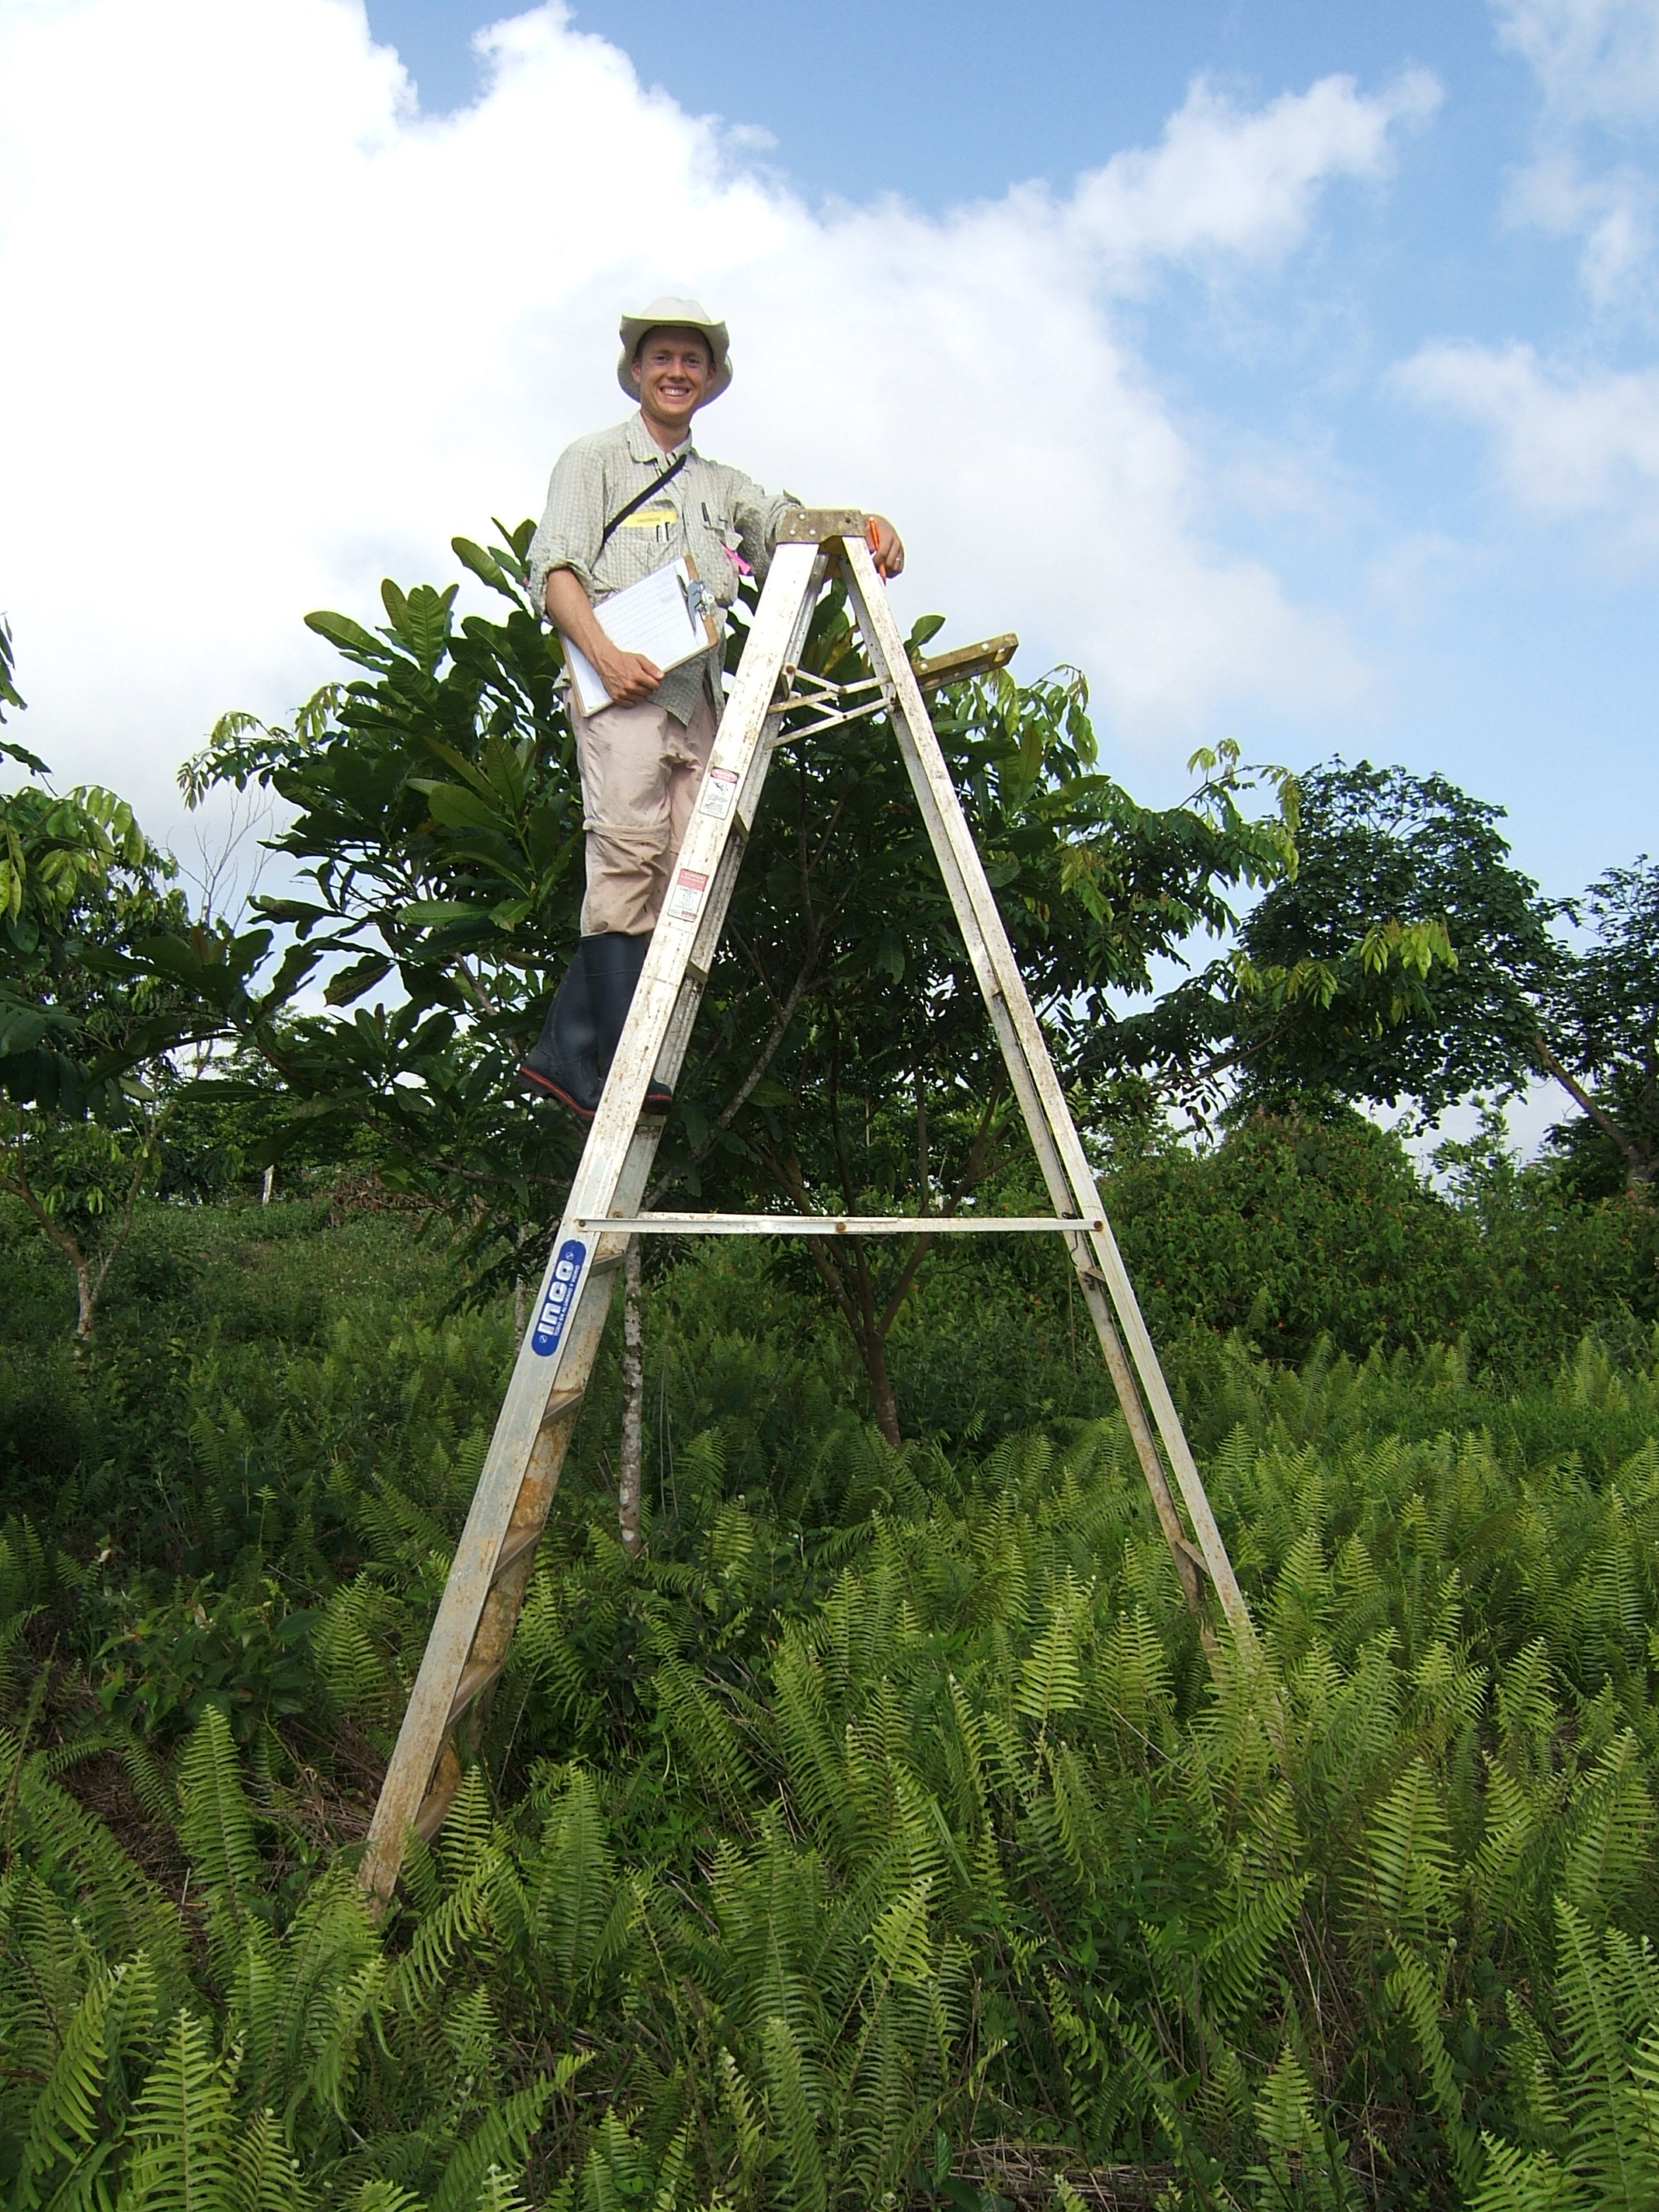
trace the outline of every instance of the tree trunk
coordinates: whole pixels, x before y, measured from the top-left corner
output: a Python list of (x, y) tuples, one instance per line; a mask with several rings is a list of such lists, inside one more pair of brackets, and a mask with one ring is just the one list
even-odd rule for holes
[(641, 1240), (637, 1235), (629, 1237), (625, 1252), (623, 1371), (623, 1398), (618, 1486), (618, 1516), (623, 1547), (630, 1557), (639, 1557), (644, 1547), (641, 1522), (643, 1391)]
[(894, 1392), (885, 1362), (885, 1333), (872, 1329), (867, 1336), (860, 1334), (860, 1347), (871, 1392), (872, 1410), (879, 1431), (889, 1446), (897, 1450), (902, 1442)]
[(1631, 1138), (1622, 1130), (1572, 1073), (1564, 1066), (1541, 1032), (1534, 1041), (1540, 1063), (1601, 1132), (1610, 1139), (1624, 1158), (1626, 1169), (1626, 1194), (1632, 1197), (1646, 1198), (1659, 1170), (1659, 1161), (1647, 1147)]
[(77, 1297), (77, 1320), (75, 1331), (76, 1359), (80, 1358), (91, 1341), (94, 1329), (99, 1291), (101, 1285), (101, 1271), (96, 1277), (88, 1260), (66, 1238), (64, 1244), (71, 1260), (76, 1280)]

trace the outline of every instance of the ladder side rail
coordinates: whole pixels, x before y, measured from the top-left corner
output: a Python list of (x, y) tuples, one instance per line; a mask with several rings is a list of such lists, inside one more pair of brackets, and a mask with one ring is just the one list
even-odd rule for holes
[[(361, 1875), (365, 1888), (384, 1899), (394, 1887), (409, 1832), (434, 1832), (460, 1778), (451, 1734), (455, 1699), (471, 1662), (498, 1670), (517, 1620), (535, 1543), (546, 1518), (611, 1301), (626, 1239), (601, 1237), (577, 1280), (571, 1310), (551, 1358), (535, 1351), (535, 1326), (526, 1328), (376, 1806)], [(694, 813), (698, 850), (715, 879), (690, 936), (683, 929), (656, 933), (616, 1057), (630, 1064), (607, 1085), (544, 1272), (533, 1313), (544, 1311), (574, 1217), (636, 1212), (643, 1199), (662, 1124), (640, 1122), (645, 1085), (659, 1058), (667, 1080), (678, 1074), (770, 757), (765, 724), (782, 668), (801, 649), (826, 562), (814, 546), (779, 548), (711, 753), (710, 765), (734, 776), (738, 802), (724, 820)], [(514, 1537), (514, 1565), (498, 1578), (498, 1561)], [(568, 1407), (568, 1416), (548, 1424), (548, 1407)], [(685, 973), (699, 952), (702, 975)]]
[(696, 951), (705, 974), (711, 963), (735, 876), (741, 841), (728, 866), (721, 866), (735, 825), (733, 810), (709, 812), (705, 802), (723, 775), (735, 775), (738, 793), (757, 801), (766, 766), (765, 726), (783, 668), (801, 650), (826, 562), (817, 545), (785, 544), (776, 549), (681, 850), (566, 1209), (567, 1216), (601, 1216), (612, 1212), (617, 1182), (616, 1161), (640, 1119), (645, 1092), (672, 1024), (680, 1031), (682, 1056), (696, 1006), (679, 1007), (687, 963)]
[[(1056, 1209), (1071, 1208), (1077, 1218), (1105, 1217), (1092, 1176), (1081, 1200), (1061, 1152), (1030, 1060), (994, 963), (992, 939), (1000, 938), (1007, 957), (1004, 968), (1024, 999), (1024, 986), (955, 793), (925, 705), (921, 705), (920, 726), (937, 757), (938, 777), (927, 774), (925, 744), (915, 742), (892, 672), (891, 643), (898, 639), (884, 593), (860, 590), (855, 577), (852, 593), (873, 657), (886, 673), (887, 702), (905, 762), (1045, 1183)], [(1189, 1605), (1199, 1610), (1198, 1588), (1191, 1550), (1140, 1392), (1086, 1243), (1068, 1235), (1067, 1244), (1132, 1441)], [(885, 615), (891, 639), (877, 635), (873, 608)], [(972, 892), (975, 876), (985, 890), (988, 915)], [(1048, 1054), (1032, 1016), (1041, 1061)], [(1060, 1107), (1066, 1127), (1072, 1127), (1062, 1096)], [(896, 665), (908, 665), (900, 643)]]
[[(1104, 1216), (1098, 1190), (1066, 1104), (903, 644), (866, 544), (849, 538), (842, 547), (861, 632), (888, 689), (895, 726), (921, 804), (967, 937), (969, 920), (981, 943), (994, 988), (986, 993), (994, 1021), (1000, 999), (1017, 1047), (1009, 1066), (1023, 1104), (1029, 1094), (1053, 1140), (1073, 1208), (1079, 1216)], [(1095, 1259), (1184, 1503), (1206, 1566), (1230, 1626), (1243, 1649), (1255, 1648), (1254, 1627), (1113, 1233), (1109, 1226), (1088, 1232)]]
[[(600, 1240), (554, 1360), (537, 1360), (531, 1348), (533, 1327), (527, 1327), (444, 1589), (377, 1802), (361, 1875), (365, 1887), (385, 1898), (395, 1883), (407, 1833), (416, 1820), (450, 1726), (452, 1708), (491, 1588), (496, 1565), (550, 1407), (568, 1393), (579, 1401), (597, 1348), (626, 1239)], [(534, 1312), (540, 1312), (559, 1256), (556, 1240)]]
[[(1071, 1208), (1075, 1218), (1105, 1218), (1091, 1180), (1087, 1197), (1080, 1200), (1063, 1159), (1030, 1061), (1000, 981), (971, 884), (984, 873), (942, 758), (944, 800), (926, 772), (890, 675), (891, 662), (871, 626), (865, 632), (878, 668), (886, 669), (887, 702), (895, 730), (1041, 1171), (1056, 1210)], [(1171, 1490), (1148, 1413), (1088, 1246), (1080, 1236), (1066, 1235), (1067, 1248), (1137, 1458), (1188, 1605), (1197, 1614), (1203, 1611), (1197, 1570), (1203, 1555), (1194, 1554)], [(890, 623), (884, 594), (866, 601), (854, 585), (854, 600), (862, 619), (871, 605), (879, 605)], [(938, 753), (936, 732), (923, 705), (921, 723)], [(1004, 936), (1009, 966), (1023, 994), (1024, 987)], [(952, 813), (963, 833), (960, 842), (947, 833)], [(1000, 916), (991, 902), (991, 930), (1001, 934)]]

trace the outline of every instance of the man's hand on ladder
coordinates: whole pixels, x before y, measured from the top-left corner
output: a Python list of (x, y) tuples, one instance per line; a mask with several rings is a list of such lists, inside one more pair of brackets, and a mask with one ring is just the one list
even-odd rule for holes
[(904, 565), (904, 550), (902, 543), (893, 526), (884, 517), (872, 514), (866, 518), (866, 539), (878, 573), (884, 580), (890, 580), (901, 574)]

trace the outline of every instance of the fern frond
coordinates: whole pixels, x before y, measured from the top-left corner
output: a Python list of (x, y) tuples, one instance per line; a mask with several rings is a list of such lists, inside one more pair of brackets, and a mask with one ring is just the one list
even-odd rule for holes
[(179, 1836), (210, 1903), (210, 1945), (222, 1980), (229, 1979), (243, 1926), (258, 1891), (259, 1863), (234, 1741), (225, 1714), (210, 1705), (184, 1747), (179, 1761)]
[(540, 2076), (495, 2107), (449, 2160), (430, 2200), (430, 2212), (475, 2212), (491, 2167), (521, 2173), (532, 2138), (551, 2094), (551, 2083)]
[(827, 2212), (828, 2189), (805, 2065), (794, 2031), (787, 2019), (775, 2014), (766, 2021), (762, 2040), (771, 2130), (778, 2143), (783, 2173), (783, 2201), (792, 2212)]
[(1632, 2074), (1632, 2047), (1650, 2019), (1643, 2017), (1650, 1991), (1633, 1984), (1629, 1963), (1621, 1954), (1615, 1930), (1600, 1945), (1585, 1917), (1565, 1898), (1557, 1905), (1559, 1936), (1558, 2001), (1568, 2039), (1568, 2061), (1560, 2086), (1571, 2115), (1573, 2170), (1595, 2183), (1599, 2203), (1636, 2208), (1659, 2199), (1659, 2146)]
[(106, 2063), (106, 2021), (112, 1993), (125, 1969), (118, 1967), (113, 1974), (100, 1974), (88, 1990), (68, 2024), (56, 2062), (34, 2101), (9, 2201), (15, 2212), (28, 2212), (41, 2201), (46, 2183), (56, 2167), (70, 2162), (94, 2141), (100, 2124), (99, 2107)]
[(1573, 2175), (1545, 2150), (1526, 2151), (1484, 2132), (1481, 2139), (1486, 2155), (1486, 2168), (1470, 2212), (1571, 2212), (1588, 2211), (1593, 2202)]
[(1467, 2193), (1474, 2185), (1481, 2170), (1475, 2136), (1465, 2117), (1462, 2093), (1458, 2084), (1454, 2063), (1441, 2027), (1441, 1992), (1423, 1960), (1402, 1945), (1396, 1954), (1396, 1964), (1384, 1983), (1388, 1998), (1406, 2020), (1422, 2071), (1429, 2085), (1431, 2102), (1444, 2130), (1460, 2188)]
[(227, 2212), (301, 2212), (307, 2200), (300, 2180), (298, 2166), (270, 2109), (263, 2108), (241, 2122), (241, 2139), (236, 2152), (233, 2190)]
[(146, 2082), (131, 2130), (135, 2147), (121, 2212), (222, 2212), (236, 2202), (237, 2164), (242, 2130), (233, 2115), (231, 2079), (216, 2055), (206, 2025), (187, 2012), (179, 2012)]
[(1425, 1761), (1415, 1759), (1376, 1814), (1367, 1838), (1365, 1862), (1370, 1879), (1370, 1899), (1380, 1929), (1421, 1938), (1442, 1923), (1453, 1888), (1452, 1854), (1449, 1833), (1435, 1779)]

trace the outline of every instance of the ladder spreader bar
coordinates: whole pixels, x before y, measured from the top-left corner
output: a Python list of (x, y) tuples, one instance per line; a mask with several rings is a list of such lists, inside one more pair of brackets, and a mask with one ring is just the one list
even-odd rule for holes
[(905, 1215), (872, 1217), (654, 1212), (634, 1217), (572, 1218), (568, 1225), (579, 1233), (806, 1236), (828, 1237), (901, 1235), (1097, 1232), (1104, 1227), (1103, 1219), (1082, 1218)]

